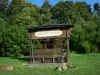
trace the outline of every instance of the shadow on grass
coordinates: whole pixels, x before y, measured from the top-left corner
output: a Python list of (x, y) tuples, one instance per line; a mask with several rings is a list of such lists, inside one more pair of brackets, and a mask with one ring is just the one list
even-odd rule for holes
[(23, 62), (28, 62), (29, 60), (29, 58), (27, 57), (11, 57), (11, 59), (16, 59)]

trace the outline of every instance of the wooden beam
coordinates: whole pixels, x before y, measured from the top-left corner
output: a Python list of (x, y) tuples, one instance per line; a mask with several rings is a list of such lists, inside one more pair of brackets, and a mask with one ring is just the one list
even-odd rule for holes
[(32, 63), (34, 63), (34, 54), (33, 49), (34, 51), (33, 46), (33, 41), (31, 39), (32, 45), (31, 43), (32, 49)]
[(32, 45), (31, 34), (30, 33), (28, 34), (29, 38), (29, 47), (30, 45), (29, 49), (30, 53), (30, 58), (29, 59), (32, 64)]
[(47, 51), (47, 46), (45, 41), (44, 43), (44, 46)]
[(66, 59), (67, 63), (70, 63), (70, 57), (69, 44), (69, 30), (67, 30), (67, 41), (66, 39), (67, 46), (66, 55)]
[(55, 58), (53, 56), (52, 60), (53, 58), (53, 63), (55, 63)]
[(42, 62), (44, 63), (44, 55), (42, 58)]

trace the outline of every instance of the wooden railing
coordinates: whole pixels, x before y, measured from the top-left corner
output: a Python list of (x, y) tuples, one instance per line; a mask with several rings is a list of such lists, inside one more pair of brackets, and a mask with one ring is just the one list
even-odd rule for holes
[(61, 60), (64, 56), (64, 51), (60, 49), (49, 49), (47, 50), (35, 50), (33, 53), (33, 62), (34, 60), (34, 59), (39, 58), (41, 58), (43, 63), (44, 61), (45, 63), (45, 58), (48, 59), (52, 59), (53, 64), (55, 62), (55, 58), (60, 58)]

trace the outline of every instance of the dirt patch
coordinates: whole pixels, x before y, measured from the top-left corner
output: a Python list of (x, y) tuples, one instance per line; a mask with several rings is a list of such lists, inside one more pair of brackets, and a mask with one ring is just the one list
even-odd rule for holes
[(61, 66), (57, 66), (55, 70), (56, 71), (58, 71), (69, 70), (77, 68), (76, 66), (69, 66), (63, 65)]
[(100, 62), (100, 60), (89, 60), (89, 62)]
[(29, 64), (25, 63), (22, 63), (21, 66), (27, 66)]
[(0, 66), (0, 70), (13, 70), (14, 69), (13, 66)]

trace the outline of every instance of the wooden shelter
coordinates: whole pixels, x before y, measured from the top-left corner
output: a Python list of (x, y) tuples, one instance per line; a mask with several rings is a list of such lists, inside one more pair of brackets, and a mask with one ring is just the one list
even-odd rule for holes
[[(43, 26), (45, 25), (38, 26), (31, 28), (28, 29), (30, 42), (31, 43), (30, 58), (32, 63), (69, 63), (70, 61), (69, 46), (69, 40), (71, 32), (71, 29), (72, 25), (68, 24), (54, 24), (52, 25), (47, 25)], [(35, 40), (41, 40), (41, 44), (43, 44), (43, 48), (39, 49), (35, 49), (34, 51), (34, 46), (33, 41)], [(60, 44), (59, 46), (59, 42), (61, 45), (63, 42), (61, 44), (58, 39), (60, 38), (64, 38), (66, 39), (66, 43), (67, 47), (68, 48), (64, 49), (63, 48)], [(66, 56), (65, 54), (66, 52)]]

